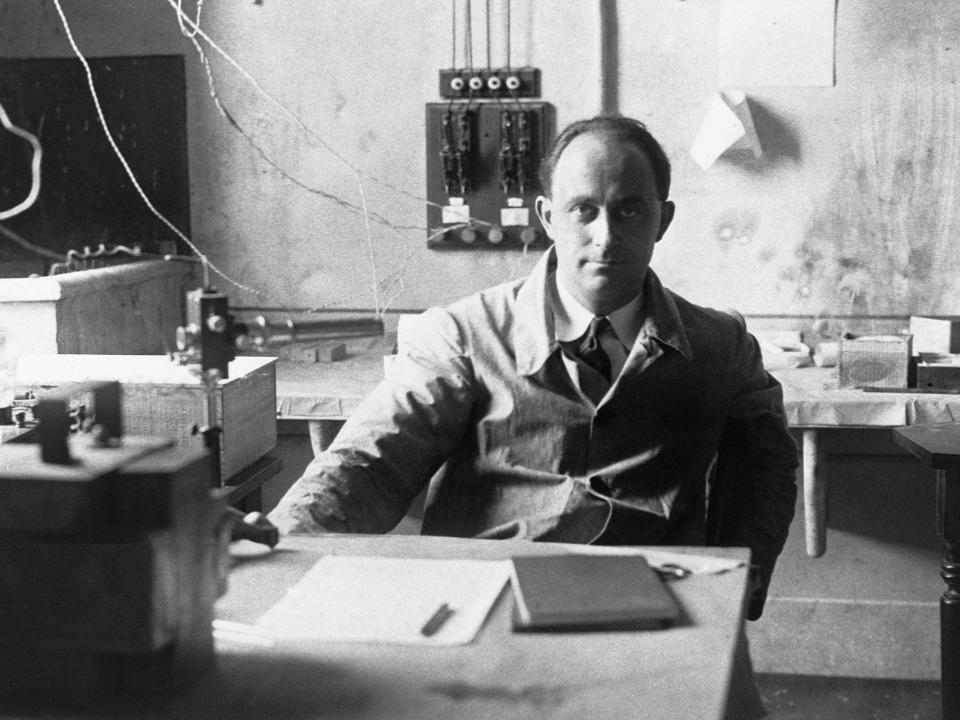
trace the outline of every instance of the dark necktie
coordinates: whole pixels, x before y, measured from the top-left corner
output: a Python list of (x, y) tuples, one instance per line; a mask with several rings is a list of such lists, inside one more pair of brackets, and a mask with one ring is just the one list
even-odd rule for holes
[(594, 317), (591, 321), (586, 333), (577, 343), (575, 354), (610, 383), (611, 377), (611, 365), (609, 356), (603, 348), (599, 340), (600, 336), (611, 324), (606, 317)]

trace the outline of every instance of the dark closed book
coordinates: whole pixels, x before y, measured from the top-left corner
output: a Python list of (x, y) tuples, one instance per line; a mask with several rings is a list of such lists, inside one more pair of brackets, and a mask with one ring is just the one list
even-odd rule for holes
[(676, 599), (644, 557), (639, 555), (607, 555), (567, 554), (544, 556), (520, 556), (512, 558), (512, 584), (514, 596), (513, 628), (519, 631), (554, 630), (599, 630), (656, 629), (669, 626), (679, 618), (680, 609)]

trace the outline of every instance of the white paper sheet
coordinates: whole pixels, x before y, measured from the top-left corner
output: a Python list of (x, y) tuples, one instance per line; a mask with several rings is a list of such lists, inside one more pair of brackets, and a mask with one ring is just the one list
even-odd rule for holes
[(719, 87), (788, 86), (832, 86), (834, 82), (834, 32), (836, 0), (724, 0), (720, 4), (719, 45)]
[(709, 100), (708, 109), (691, 149), (691, 155), (702, 169), (707, 170), (726, 150), (737, 149), (750, 150), (756, 159), (762, 155), (762, 149), (755, 128), (746, 95), (741, 91), (731, 90), (713, 94)]
[[(281, 638), (306, 639), (336, 642), (368, 642), (425, 645), (462, 645), (474, 639), (509, 577), (510, 562), (500, 561), (407, 559), (375, 557), (327, 556), (317, 562), (289, 592), (261, 618), (257, 625)], [(420, 630), (444, 602), (455, 611), (433, 635), (425, 636)]]

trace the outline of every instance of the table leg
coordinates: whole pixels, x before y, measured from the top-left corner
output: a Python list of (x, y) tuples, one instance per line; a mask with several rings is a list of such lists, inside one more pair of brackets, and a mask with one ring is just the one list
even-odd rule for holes
[(314, 457), (316, 457), (330, 445), (345, 422), (341, 420), (310, 420), (308, 423), (309, 434)]
[(940, 575), (948, 587), (940, 599), (941, 646), (941, 672), (943, 715), (944, 720), (960, 720), (960, 471), (939, 469), (937, 473), (937, 530), (944, 542), (944, 551)]
[(806, 549), (808, 556), (819, 557), (824, 554), (826, 547), (826, 498), (827, 484), (824, 454), (818, 443), (819, 433), (817, 429), (805, 429), (802, 435), (802, 444), (803, 464), (802, 468)]

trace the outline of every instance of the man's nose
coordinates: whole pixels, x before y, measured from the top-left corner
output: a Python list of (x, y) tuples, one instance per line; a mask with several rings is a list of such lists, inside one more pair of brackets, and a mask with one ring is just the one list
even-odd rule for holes
[(615, 241), (616, 233), (610, 214), (605, 210), (601, 210), (598, 214), (594, 221), (592, 229), (592, 241), (595, 246), (600, 247), (605, 247), (609, 246)]

